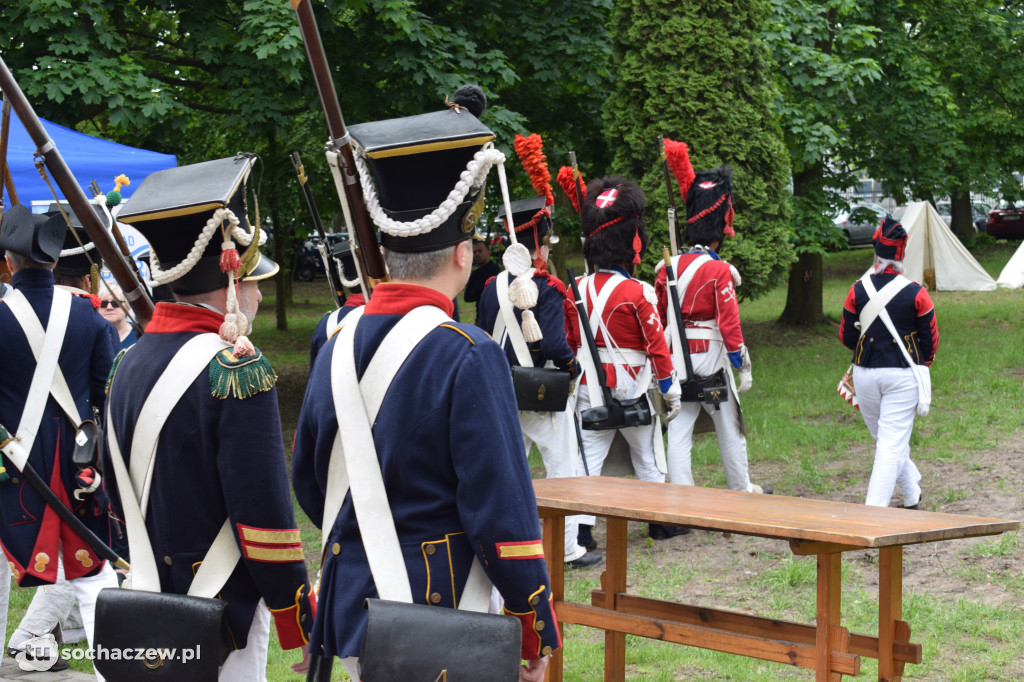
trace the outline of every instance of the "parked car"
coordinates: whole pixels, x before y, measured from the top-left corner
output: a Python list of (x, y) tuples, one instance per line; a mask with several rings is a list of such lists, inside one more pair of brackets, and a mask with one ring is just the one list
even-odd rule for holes
[(859, 204), (851, 206), (849, 213), (842, 213), (834, 219), (836, 224), (844, 233), (849, 246), (870, 244), (875, 232), (881, 224), (887, 212), (884, 208), (877, 204)]
[[(991, 209), (989, 205), (982, 202), (972, 202), (972, 220), (977, 232), (985, 232), (988, 215)], [(939, 201), (935, 205), (937, 211), (948, 227), (951, 223), (951, 201)]]
[(1024, 238), (1024, 201), (1013, 202), (1004, 200), (995, 208), (989, 211), (985, 232), (993, 237), (1002, 238), (1011, 238), (1020, 239)]

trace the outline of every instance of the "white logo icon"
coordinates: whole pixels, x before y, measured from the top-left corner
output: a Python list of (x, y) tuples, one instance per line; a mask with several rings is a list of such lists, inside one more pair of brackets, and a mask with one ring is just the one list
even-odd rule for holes
[(21, 670), (26, 671), (46, 671), (53, 667), (59, 657), (59, 649), (53, 633), (48, 634), (30, 639), (23, 649), (18, 652), (15, 658)]

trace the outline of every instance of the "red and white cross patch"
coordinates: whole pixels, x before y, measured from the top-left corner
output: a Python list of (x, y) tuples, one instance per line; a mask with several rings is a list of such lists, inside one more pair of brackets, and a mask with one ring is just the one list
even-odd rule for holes
[(601, 193), (595, 201), (596, 206), (600, 208), (605, 208), (611, 206), (616, 201), (618, 190), (616, 189), (609, 189)]

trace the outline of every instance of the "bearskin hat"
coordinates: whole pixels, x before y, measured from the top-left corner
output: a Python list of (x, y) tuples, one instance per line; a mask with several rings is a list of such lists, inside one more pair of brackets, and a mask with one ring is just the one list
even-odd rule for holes
[(646, 205), (644, 193), (636, 182), (617, 176), (609, 176), (591, 183), (583, 203), (582, 232), (585, 238), (584, 253), (586, 259), (598, 267), (623, 266), (629, 268), (629, 264), (639, 264), (641, 256), (646, 250), (649, 241), (643, 216)]
[(685, 234), (685, 239), (691, 244), (707, 245), (716, 240), (721, 244), (726, 236), (735, 236), (732, 225), (733, 217), (732, 195), (733, 189), (731, 172), (727, 166), (722, 166), (716, 169), (697, 172), (686, 194), (685, 200), (687, 215)]

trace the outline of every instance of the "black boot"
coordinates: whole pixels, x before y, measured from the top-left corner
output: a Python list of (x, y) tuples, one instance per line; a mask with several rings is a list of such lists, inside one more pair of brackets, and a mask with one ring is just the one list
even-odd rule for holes
[(577, 543), (589, 552), (596, 550), (598, 546), (592, 535), (592, 525), (579, 524), (578, 528)]
[(682, 526), (650, 523), (648, 526), (648, 536), (654, 540), (663, 540), (690, 533), (690, 528)]

